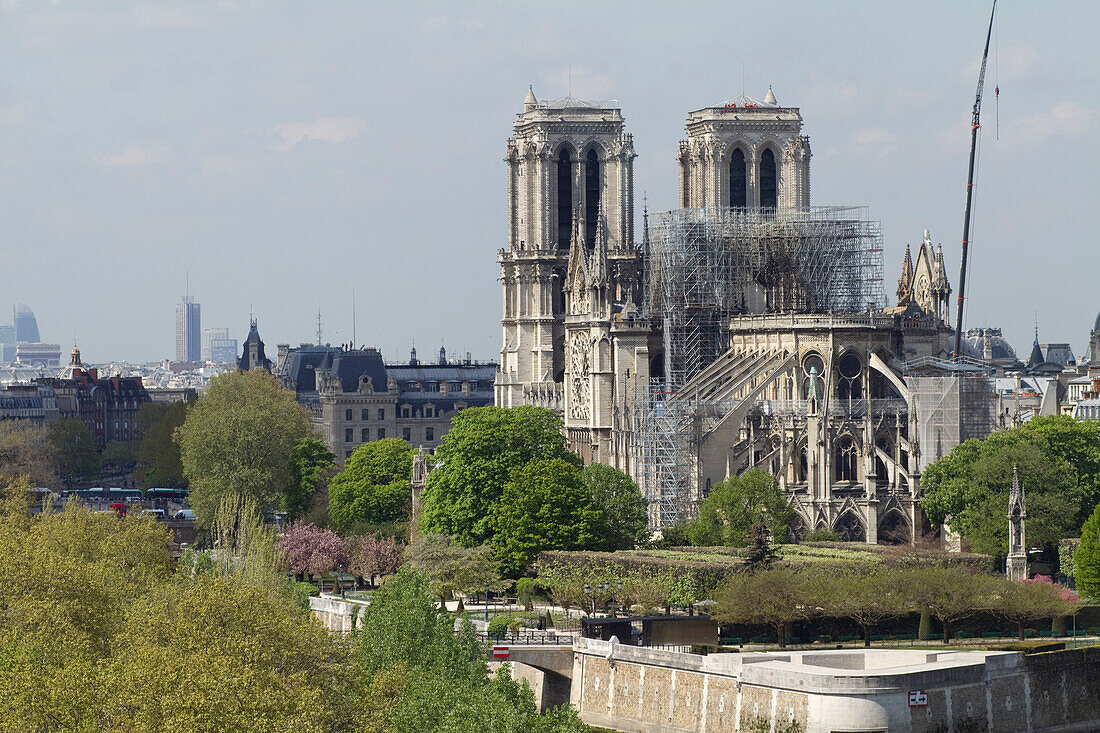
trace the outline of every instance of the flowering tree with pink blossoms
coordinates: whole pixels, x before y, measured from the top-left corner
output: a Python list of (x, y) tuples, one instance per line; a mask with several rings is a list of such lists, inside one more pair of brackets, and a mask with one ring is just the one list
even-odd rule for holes
[(311, 524), (303, 524), (299, 523), (291, 526), (279, 539), (277, 547), (290, 571), (296, 575), (305, 573), (320, 574), (334, 570), (348, 564), (348, 556), (344, 543), (334, 531), (321, 529)]
[(373, 581), (373, 577), (394, 574), (404, 560), (405, 546), (392, 537), (380, 537), (373, 535), (347, 537), (345, 544), (348, 560), (348, 571), (358, 576)]

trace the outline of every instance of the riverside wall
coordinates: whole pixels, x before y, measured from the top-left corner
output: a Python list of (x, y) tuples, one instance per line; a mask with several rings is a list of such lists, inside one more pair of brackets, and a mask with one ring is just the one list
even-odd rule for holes
[(862, 650), (696, 655), (611, 644), (582, 638), (575, 645), (570, 700), (586, 723), (629, 733), (709, 733), (713, 732), (822, 733), (961, 733), (984, 731), (1063, 733), (1100, 730), (1100, 647), (1027, 656), (1016, 652), (930, 652), (914, 650)]

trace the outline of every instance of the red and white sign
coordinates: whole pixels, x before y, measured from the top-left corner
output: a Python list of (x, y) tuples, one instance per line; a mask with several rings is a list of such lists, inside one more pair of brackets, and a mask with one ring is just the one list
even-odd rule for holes
[(921, 690), (916, 691), (910, 691), (909, 694), (908, 703), (909, 707), (923, 707), (928, 705), (928, 697), (926, 692)]
[(507, 659), (509, 655), (509, 646), (494, 646), (492, 653), (494, 660), (498, 660)]

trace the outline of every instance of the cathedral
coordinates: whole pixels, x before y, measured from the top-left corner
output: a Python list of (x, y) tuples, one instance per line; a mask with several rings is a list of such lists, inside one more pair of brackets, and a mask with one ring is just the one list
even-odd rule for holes
[(918, 506), (923, 434), (936, 434), (935, 458), (959, 440), (960, 429), (930, 428), (918, 405), (920, 379), (938, 379), (950, 356), (949, 286), (941, 250), (926, 231), (914, 254), (908, 245), (893, 307), (884, 298), (881, 232), (860, 207), (810, 206), (810, 143), (798, 108), (781, 106), (770, 88), (762, 101), (745, 95), (687, 114), (687, 139), (678, 145), (679, 195), (676, 209), (642, 213), (641, 238), (635, 236), (634, 147), (617, 102), (539, 101), (530, 88), (507, 145), (508, 243), (499, 253), (503, 294), (503, 343), (494, 396), (498, 406), (540, 405), (562, 414), (569, 444), (586, 461), (616, 466), (632, 475), (648, 498), (651, 527), (659, 528), (691, 516), (712, 485), (754, 467), (772, 472), (796, 513), (789, 531), (798, 538), (818, 529), (863, 542), (910, 542), (928, 529)]

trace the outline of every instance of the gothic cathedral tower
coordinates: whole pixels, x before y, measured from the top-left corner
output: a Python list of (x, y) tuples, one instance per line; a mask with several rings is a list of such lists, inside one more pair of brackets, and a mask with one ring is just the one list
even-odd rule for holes
[(523, 112), (517, 115), (505, 160), (508, 170), (508, 248), (499, 251), (503, 296), (503, 344), (496, 386), (496, 405), (506, 407), (533, 404), (563, 412), (571, 443), (586, 460), (604, 460), (600, 446), (610, 437), (612, 396), (609, 336), (613, 314), (639, 298), (639, 267), (633, 232), (633, 149), (631, 135), (625, 133), (622, 114), (614, 102), (586, 102), (569, 97), (554, 102), (539, 102), (529, 89)]

